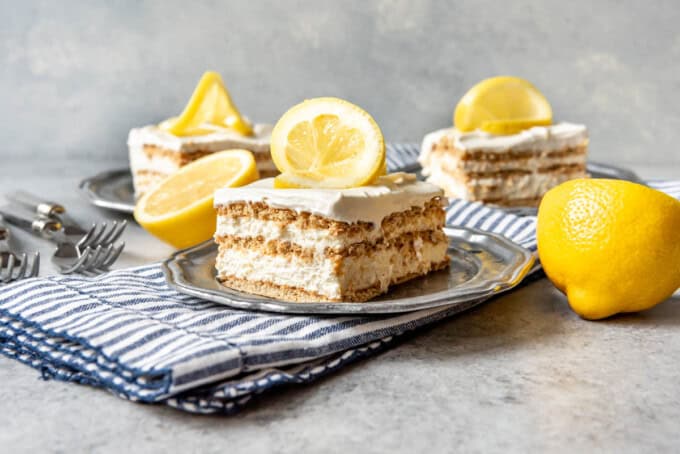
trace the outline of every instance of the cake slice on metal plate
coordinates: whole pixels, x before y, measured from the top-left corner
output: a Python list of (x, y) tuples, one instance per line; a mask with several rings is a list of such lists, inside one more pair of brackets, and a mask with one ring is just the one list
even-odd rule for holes
[(381, 131), (369, 114), (353, 104), (334, 98), (316, 98), (293, 107), (279, 121), (272, 132), (272, 157), (282, 175), (238, 188), (221, 189), (216, 192), (214, 201), (218, 216), (215, 238), (219, 248), (216, 263), (217, 277), (224, 285), (233, 289), (293, 302), (364, 302), (387, 291), (392, 286), (449, 266), (448, 240), (443, 231), (446, 201), (442, 190), (434, 185), (416, 180), (414, 175), (402, 173), (385, 175), (385, 148)]
[(272, 179), (261, 180), (248, 186), (218, 190), (215, 197), (218, 218), (215, 239), (219, 247), (216, 265), (218, 279), (230, 288), (289, 301), (307, 302), (326, 301), (366, 301), (386, 291), (391, 286), (448, 266), (448, 241), (443, 231), (445, 219), (443, 192), (433, 184), (417, 181), (412, 174), (393, 174), (378, 178), (376, 182), (368, 186), (346, 189), (274, 189)]

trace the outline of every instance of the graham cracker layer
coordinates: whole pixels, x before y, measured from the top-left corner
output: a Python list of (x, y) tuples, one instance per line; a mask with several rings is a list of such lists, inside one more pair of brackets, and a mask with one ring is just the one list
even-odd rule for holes
[[(286, 301), (303, 303), (308, 302), (365, 302), (385, 292), (379, 282), (370, 287), (343, 293), (341, 298), (335, 298), (306, 290), (301, 287), (286, 286), (264, 281), (252, 281), (233, 276), (220, 274), (217, 278), (222, 284), (230, 288), (240, 291)], [(431, 264), (420, 273), (411, 273), (407, 275), (396, 277), (389, 283), (390, 287), (427, 274), (431, 272), (448, 268), (450, 261), (446, 260), (438, 263)]]
[[(350, 223), (331, 219), (307, 212), (298, 212), (289, 209), (271, 207), (263, 202), (237, 202), (217, 207), (217, 212), (220, 217), (239, 218), (247, 218), (278, 223), (279, 227), (292, 226), (299, 229), (320, 229), (327, 230), (330, 235), (335, 237), (348, 236), (367, 235), (373, 231), (374, 227), (371, 223), (361, 222)], [(440, 197), (434, 197), (422, 207), (412, 207), (405, 211), (394, 213), (384, 218), (381, 223), (381, 232), (384, 237), (389, 238), (403, 231), (405, 227), (414, 226), (424, 218), (432, 225), (442, 227), (445, 221), (445, 214)]]

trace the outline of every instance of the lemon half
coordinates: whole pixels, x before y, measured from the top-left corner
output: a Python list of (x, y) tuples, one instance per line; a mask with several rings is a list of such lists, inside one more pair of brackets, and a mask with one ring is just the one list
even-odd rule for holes
[(468, 132), (480, 129), (493, 134), (513, 134), (533, 126), (543, 126), (552, 124), (552, 109), (546, 98), (536, 87), (526, 80), (517, 77), (507, 76), (500, 76), (483, 80), (471, 88), (461, 99), (456, 107), (454, 114), (454, 124), (457, 129), (463, 132)]
[(219, 152), (211, 154), (183, 167), (141, 198), (135, 208), (134, 217), (140, 225), (155, 236), (177, 248), (185, 248), (209, 239), (214, 235), (216, 224), (216, 213), (213, 207), (213, 195), (216, 190), (225, 187), (238, 187), (255, 181), (259, 177), (254, 157), (250, 151), (237, 149)]

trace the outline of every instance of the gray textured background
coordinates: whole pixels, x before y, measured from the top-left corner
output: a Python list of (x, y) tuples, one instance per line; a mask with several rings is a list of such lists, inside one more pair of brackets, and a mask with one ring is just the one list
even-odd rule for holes
[(290, 106), (305, 98), (323, 95), (341, 96), (358, 103), (374, 115), (389, 140), (418, 141), (427, 131), (450, 124), (454, 105), (467, 88), (480, 79), (495, 74), (513, 74), (529, 78), (549, 97), (557, 119), (584, 122), (590, 127), (592, 158), (631, 164), (680, 165), (680, 1), (600, 1), (429, 1), (425, 0), (329, 1), (157, 1), (65, 2), (0, 0), (0, 122), (1, 156), (31, 156), (54, 159), (69, 156), (124, 161), (127, 129), (179, 113), (201, 73), (210, 67), (221, 72), (239, 107), (255, 120), (273, 122)]

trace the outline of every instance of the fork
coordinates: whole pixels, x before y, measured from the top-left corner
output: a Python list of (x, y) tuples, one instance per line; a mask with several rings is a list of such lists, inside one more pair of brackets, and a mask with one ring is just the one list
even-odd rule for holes
[(51, 218), (58, 220), (62, 225), (64, 233), (78, 248), (81, 252), (88, 247), (95, 249), (99, 246), (106, 247), (116, 242), (121, 236), (127, 225), (125, 220), (120, 223), (113, 221), (110, 225), (105, 222), (91, 224), (93, 226), (88, 230), (84, 229), (68, 215), (63, 205), (53, 202), (44, 200), (25, 191), (18, 190), (6, 195), (7, 199), (29, 209), (39, 216)]
[(62, 274), (80, 273), (94, 275), (107, 271), (118, 258), (124, 249), (124, 242), (117, 246), (110, 244), (106, 246), (99, 245), (95, 248), (88, 246), (81, 250), (76, 244), (70, 241), (59, 221), (42, 216), (35, 216), (23, 213), (11, 207), (0, 208), (0, 213), (7, 221), (16, 225), (21, 228), (55, 243), (57, 247), (52, 257), (52, 261)]
[(4, 284), (26, 278), (37, 277), (39, 270), (40, 257), (38, 252), (34, 253), (32, 263), (29, 269), (28, 265), (29, 261), (26, 252), (19, 255), (12, 250), (10, 245), (11, 239), (10, 229), (6, 227), (0, 217), (0, 284)]

